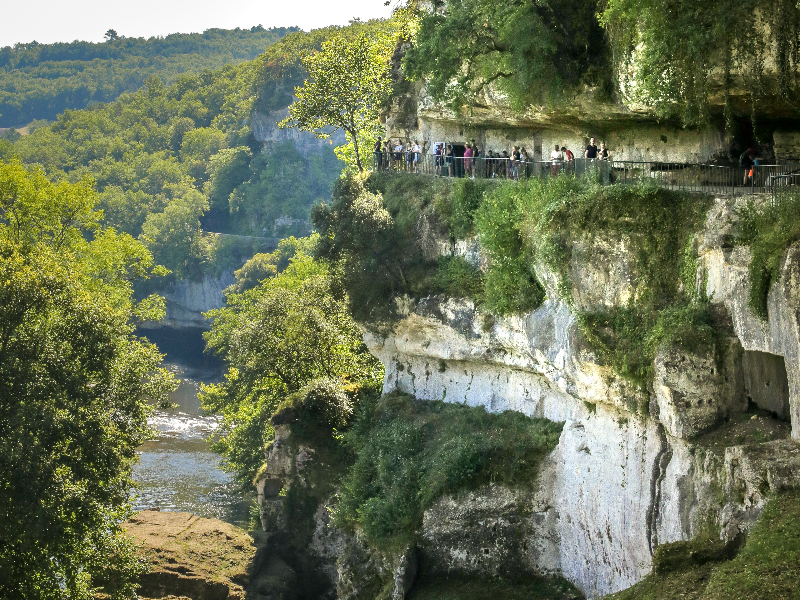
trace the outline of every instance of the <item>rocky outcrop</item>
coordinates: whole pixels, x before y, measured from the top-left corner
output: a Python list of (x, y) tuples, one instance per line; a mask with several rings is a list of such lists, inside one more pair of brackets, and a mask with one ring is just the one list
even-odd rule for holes
[(255, 139), (263, 144), (274, 144), (292, 141), (298, 152), (305, 158), (318, 154), (326, 147), (331, 147), (331, 140), (335, 147), (346, 143), (344, 132), (340, 131), (333, 133), (330, 140), (318, 138), (311, 132), (302, 131), (296, 128), (281, 128), (276, 124), (288, 117), (288, 107), (265, 114), (254, 111), (250, 117), (250, 125)]
[(166, 301), (166, 314), (163, 320), (157, 323), (146, 323), (140, 326), (144, 329), (165, 326), (177, 328), (196, 327), (208, 328), (209, 324), (203, 315), (204, 312), (223, 307), (225, 303), (224, 290), (235, 282), (233, 271), (227, 270), (218, 276), (207, 275), (197, 281), (189, 279), (176, 281), (170, 284), (168, 288), (161, 292)]
[(140, 553), (149, 565), (149, 571), (141, 576), (139, 593), (146, 598), (155, 599), (180, 597), (192, 600), (244, 600), (246, 596), (245, 588), (250, 580), (250, 567), (256, 553), (256, 548), (252, 538), (243, 531), (226, 523), (212, 519), (201, 518), (189, 513), (149, 511), (137, 514), (124, 524), (125, 532), (140, 548)]
[[(751, 198), (719, 199), (708, 217), (700, 252), (703, 270), (697, 275), (700, 281), (707, 280), (705, 288), (709, 299), (725, 306), (730, 315), (733, 329), (744, 350), (783, 357), (783, 367), (773, 359), (771, 366), (763, 365), (776, 380), (772, 389), (784, 389), (784, 382), (779, 379), (784, 370), (786, 375), (785, 388), (788, 392), (788, 399), (776, 398), (774, 391), (763, 396), (758, 393), (759, 386), (752, 384), (756, 374), (751, 371), (750, 378), (751, 392), (756, 395), (752, 400), (770, 410), (781, 404), (780, 412), (784, 411), (784, 399), (788, 405), (788, 410), (792, 425), (792, 438), (800, 440), (800, 242), (791, 246), (782, 262), (780, 276), (771, 288), (767, 297), (768, 321), (759, 318), (748, 308), (749, 284), (748, 266), (750, 262), (749, 248), (745, 246), (731, 246), (729, 240), (737, 234), (738, 210)], [(751, 354), (748, 358), (751, 369), (760, 357)], [(770, 198), (756, 198), (755, 202), (767, 202)]]
[[(591, 599), (630, 586), (651, 571), (653, 553), (660, 544), (690, 539), (712, 526), (729, 542), (749, 528), (770, 492), (800, 485), (799, 445), (788, 437), (800, 437), (800, 326), (800, 243), (788, 250), (780, 280), (769, 293), (769, 322), (762, 321), (748, 310), (747, 248), (730, 246), (735, 231), (737, 199), (718, 198), (698, 239), (700, 258), (697, 279), (710, 298), (730, 318), (732, 335), (721, 343), (723, 357), (678, 345), (661, 347), (656, 360), (652, 388), (645, 392), (600, 363), (582, 337), (574, 310), (603, 310), (635, 301), (639, 289), (632, 244), (600, 235), (577, 241), (568, 270), (574, 284), (571, 305), (559, 298), (555, 275), (537, 265), (537, 275), (547, 289), (548, 301), (527, 316), (497, 318), (484, 313), (468, 301), (436, 297), (404, 304), (406, 312), (389, 336), (366, 332), (365, 342), (386, 367), (384, 391), (402, 390), (420, 398), (485, 406), (490, 411), (512, 410), (565, 423), (558, 445), (529, 492), (489, 488), (463, 496), (442, 499), (426, 513), (420, 556), (435, 573), (504, 574), (504, 569), (563, 574)], [(748, 402), (773, 414), (745, 415)], [(473, 245), (464, 243), (459, 251), (465, 255)]]

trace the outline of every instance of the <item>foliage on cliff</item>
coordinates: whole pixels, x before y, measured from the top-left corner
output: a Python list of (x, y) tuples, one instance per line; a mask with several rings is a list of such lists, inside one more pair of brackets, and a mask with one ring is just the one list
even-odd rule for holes
[[(750, 532), (744, 545), (732, 559), (718, 541), (703, 540), (670, 544), (659, 548), (654, 556), (655, 570), (642, 581), (629, 589), (606, 597), (607, 600), (673, 600), (678, 598), (692, 600), (769, 600), (777, 598), (795, 599), (799, 597), (797, 583), (800, 578), (800, 497), (796, 491), (782, 493), (769, 501), (759, 520)], [(670, 564), (658, 569), (659, 562), (667, 550), (672, 557), (682, 556), (682, 560), (673, 559)], [(704, 549), (716, 545), (721, 551), (708, 552)]]
[(265, 48), (296, 28), (272, 28), (268, 30), (259, 26), (249, 29), (209, 29), (202, 33), (172, 34), (165, 37), (137, 38), (117, 37), (104, 43), (94, 43), (79, 41), (68, 43), (41, 44), (34, 41), (0, 49), (0, 127), (22, 126), (38, 119), (54, 120), (58, 114), (68, 109), (81, 109), (93, 103), (113, 101), (123, 93), (137, 91), (152, 75), (170, 84), (184, 74), (193, 75), (256, 58)]
[(635, 83), (623, 82), (624, 90), (634, 100), (653, 107), (658, 115), (665, 118), (680, 118), (689, 125), (709, 118), (709, 101), (724, 96), (726, 114), (730, 117), (733, 110), (731, 92), (744, 97), (754, 118), (757, 103), (767, 97), (776, 98), (796, 108), (800, 81), (797, 74), (800, 63), (800, 7), (795, 0), (758, 0), (748, 3), (723, 0), (701, 3), (676, 0), (610, 0), (603, 9), (602, 18), (613, 48), (615, 67), (622, 73), (630, 73)]
[(299, 252), (283, 272), (240, 294), (227, 295), (227, 307), (207, 313), (214, 321), (211, 331), (204, 335), (209, 349), (221, 355), (228, 364), (228, 372), (223, 383), (203, 386), (202, 402), (205, 409), (223, 415), (224, 420), (214, 447), (226, 457), (227, 464), (241, 483), (248, 485), (262, 464), (264, 447), (272, 438), (271, 417), (282, 402), (319, 377), (334, 379), (356, 388), (382, 378), (382, 366), (365, 348), (360, 330), (347, 312), (345, 300), (339, 299), (335, 277), (324, 265)]
[(497, 414), (487, 413), (483, 407), (472, 408), (443, 402), (420, 401), (402, 393), (392, 393), (371, 404), (363, 404), (353, 426), (346, 434), (346, 439), (356, 456), (355, 462), (343, 480), (340, 500), (333, 519), (340, 526), (351, 529), (357, 526), (370, 543), (378, 547), (406, 548), (421, 526), (424, 511), (443, 495), (490, 482), (527, 486), (535, 477), (540, 459), (554, 448), (558, 441), (562, 425), (543, 419), (533, 419), (512, 411)]
[[(655, 186), (601, 186), (562, 178), (549, 181), (531, 181), (527, 190), (520, 193), (528, 247), (549, 270), (557, 274), (560, 294), (570, 302), (574, 288), (580, 286), (569, 266), (593, 258), (580, 247), (583, 243), (591, 250), (594, 244), (623, 244), (634, 258), (631, 268), (632, 295), (625, 304), (608, 309), (599, 308), (579, 314), (582, 329), (593, 348), (621, 374), (643, 382), (651, 376), (653, 359), (659, 346), (665, 343), (681, 343), (690, 348), (713, 347), (715, 342), (714, 319), (695, 287), (696, 266), (695, 233), (701, 229), (710, 200), (706, 197), (660, 189)], [(610, 269), (611, 265), (601, 261), (595, 268)]]
[(312, 214), (314, 223), (321, 236), (316, 255), (337, 267), (350, 302), (350, 309), (356, 320), (377, 328), (385, 328), (397, 315), (394, 298), (405, 295), (417, 297), (446, 292), (455, 295), (482, 298), (482, 278), (478, 270), (459, 259), (438, 257), (438, 240), (449, 237), (450, 215), (464, 216), (452, 208), (472, 196), (468, 186), (452, 188), (452, 183), (406, 175), (390, 176), (374, 173), (366, 176), (352, 175), (342, 178), (336, 186), (331, 203), (316, 206)]
[(425, 79), (428, 90), (436, 100), (449, 102), (455, 109), (479, 101), (480, 93), (492, 84), (508, 95), (517, 108), (563, 100), (578, 84), (601, 85), (610, 79), (606, 57), (607, 53), (603, 32), (597, 21), (598, 2), (581, 0), (496, 2), (492, 0), (435, 0), (431, 11), (423, 14), (414, 46), (406, 53), (403, 63), (406, 76), (413, 79)]
[(154, 262), (148, 250), (130, 236), (100, 226), (96, 195), (88, 182), (51, 184), (40, 170), (27, 170), (18, 163), (0, 165), (0, 442), (0, 598), (91, 599), (96, 586), (103, 586), (115, 598), (132, 598), (139, 566), (118, 525), (127, 512), (135, 450), (148, 436), (146, 400), (161, 402), (174, 387), (173, 377), (159, 366), (161, 356), (154, 347), (134, 339), (132, 320), (157, 317), (164, 307), (152, 300), (137, 305), (132, 299), (131, 280), (149, 276)]
[(766, 320), (768, 316), (767, 307), (767, 297), (772, 284), (779, 281), (782, 262), (790, 245), (800, 240), (800, 222), (797, 217), (800, 206), (800, 195), (796, 191), (778, 195), (778, 203), (758, 207), (751, 201), (740, 213), (740, 235), (737, 242), (749, 246), (752, 254), (749, 270), (750, 283), (749, 306), (757, 315)]

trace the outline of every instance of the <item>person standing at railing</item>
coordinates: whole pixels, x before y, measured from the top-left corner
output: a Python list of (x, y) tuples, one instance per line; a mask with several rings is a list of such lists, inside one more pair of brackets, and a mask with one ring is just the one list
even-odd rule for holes
[(515, 179), (515, 180), (519, 180), (520, 160), (520, 151), (519, 146), (513, 146), (510, 161), (511, 177)]
[(521, 176), (527, 179), (529, 176), (529, 157), (526, 148), (522, 147), (520, 151), (520, 176)]
[(740, 167), (744, 168), (743, 186), (753, 185), (754, 180), (753, 175), (754, 173), (755, 153), (752, 147), (749, 147), (740, 157), (739, 161)]
[(399, 137), (394, 147), (394, 169), (402, 169), (403, 146), (402, 142)]
[[(604, 184), (609, 184), (611, 181), (611, 165), (606, 162), (600, 163), (602, 182)], [(602, 161), (609, 161), (609, 152), (606, 147), (605, 142), (602, 142), (600, 148), (598, 152), (598, 159)]]
[(419, 144), (418, 140), (415, 140), (412, 147), (413, 157), (413, 173), (419, 173), (419, 161), (421, 152), (421, 148)]
[(471, 176), (473, 150), (471, 146), (468, 142), (465, 147), (463, 158), (464, 166), (465, 176)]
[(595, 137), (591, 137), (590, 142), (587, 146), (585, 150), (585, 158), (590, 159), (596, 159), (598, 150)]
[(572, 173), (574, 170), (574, 154), (565, 146), (561, 146), (561, 153), (563, 154), (565, 163), (565, 173)]
[(551, 153), (550, 158), (552, 162), (551, 167), (551, 176), (554, 177), (559, 174), (560, 167), (564, 160), (564, 154), (562, 153), (558, 144), (556, 144), (554, 149)]
[(383, 165), (382, 144), (382, 139), (379, 135), (374, 146), (373, 153), (374, 151), (374, 170), (378, 171), (382, 170)]
[(454, 160), (454, 153), (453, 149), (452, 144), (448, 144), (445, 155), (445, 163), (447, 167), (448, 177), (454, 177), (454, 169), (455, 165)]

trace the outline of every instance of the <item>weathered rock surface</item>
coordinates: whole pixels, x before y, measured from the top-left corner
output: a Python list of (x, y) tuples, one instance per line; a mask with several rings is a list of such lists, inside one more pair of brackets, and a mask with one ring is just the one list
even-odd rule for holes
[(141, 327), (156, 326), (154, 327), (168, 326), (177, 328), (186, 327), (199, 327), (208, 328), (209, 324), (203, 315), (204, 312), (223, 307), (225, 303), (224, 290), (235, 282), (233, 272), (229, 270), (224, 272), (219, 276), (204, 276), (200, 281), (188, 280), (180, 280), (175, 282), (167, 289), (161, 292), (166, 301), (166, 316), (161, 322), (151, 324), (146, 323)]
[[(288, 117), (288, 107), (265, 114), (255, 111), (251, 113), (250, 124), (254, 137), (263, 144), (280, 143), (289, 141), (293, 142), (299, 153), (305, 158), (321, 152), (323, 148), (331, 147), (329, 140), (317, 138), (313, 133), (301, 131), (296, 128), (281, 129), (276, 124)], [(341, 130), (332, 135), (333, 145), (337, 146), (345, 143), (345, 135)]]
[(141, 595), (147, 598), (156, 599), (181, 597), (193, 600), (245, 600), (245, 589), (250, 579), (248, 569), (257, 551), (252, 538), (243, 531), (231, 525), (212, 519), (201, 518), (189, 513), (149, 511), (143, 511), (131, 518), (125, 525), (126, 533), (141, 547), (140, 552), (150, 565), (150, 571), (141, 576)]
[[(704, 231), (698, 233), (700, 264), (697, 279), (712, 301), (728, 312), (734, 334), (726, 343), (722, 365), (712, 355), (675, 346), (661, 348), (656, 363), (653, 389), (645, 393), (600, 364), (583, 340), (572, 307), (559, 299), (555, 276), (539, 265), (536, 271), (550, 298), (536, 311), (520, 317), (497, 318), (484, 314), (468, 301), (434, 297), (412, 304), (389, 336), (365, 333), (365, 342), (386, 367), (384, 391), (401, 390), (420, 398), (485, 406), (490, 411), (512, 410), (565, 423), (561, 438), (530, 493), (490, 488), (454, 498), (443, 498), (426, 513), (421, 554), (437, 573), (502, 574), (505, 569), (562, 574), (591, 598), (631, 586), (652, 569), (652, 555), (658, 544), (691, 539), (711, 523), (719, 524), (723, 538), (730, 540), (753, 524), (768, 492), (800, 485), (799, 445), (787, 437), (800, 438), (800, 243), (788, 251), (780, 280), (769, 293), (769, 322), (762, 321), (747, 309), (749, 251), (730, 243), (736, 227), (736, 207), (742, 200), (719, 198), (711, 209)], [(569, 268), (575, 283), (572, 301), (579, 310), (602, 310), (636, 301), (638, 277), (630, 243), (596, 236), (579, 242)], [(779, 418), (791, 418), (791, 426), (764, 415), (753, 423), (736, 422), (749, 401)], [(479, 265), (473, 242), (455, 249)]]

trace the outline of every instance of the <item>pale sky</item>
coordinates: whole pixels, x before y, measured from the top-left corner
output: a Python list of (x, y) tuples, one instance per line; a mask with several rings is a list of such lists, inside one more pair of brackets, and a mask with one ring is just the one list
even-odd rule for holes
[(201, 32), (210, 28), (249, 28), (261, 23), (265, 28), (296, 25), (305, 30), (336, 24), (344, 25), (355, 16), (363, 20), (390, 16), (390, 8), (384, 6), (384, 0), (152, 0), (1, 0), (0, 5), (0, 47), (35, 41), (42, 43), (67, 42), (78, 40), (101, 42), (107, 29), (112, 29), (127, 37), (148, 37), (173, 33)]

